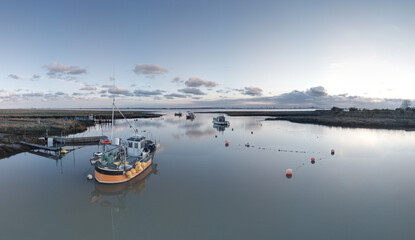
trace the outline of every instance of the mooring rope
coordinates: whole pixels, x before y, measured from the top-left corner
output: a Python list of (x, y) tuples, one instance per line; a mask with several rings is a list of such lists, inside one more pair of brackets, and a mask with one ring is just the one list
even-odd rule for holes
[(134, 134), (137, 134), (138, 130), (133, 126), (132, 126), (128, 120), (120, 110), (115, 104), (114, 102), (114, 106), (119, 112), (123, 117), (130, 127), (130, 128), (134, 129)]

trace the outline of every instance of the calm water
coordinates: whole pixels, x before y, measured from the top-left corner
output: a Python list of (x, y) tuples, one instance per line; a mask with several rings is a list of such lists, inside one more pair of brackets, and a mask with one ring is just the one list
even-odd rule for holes
[[(214, 128), (211, 122), (213, 114), (197, 114), (197, 118), (193, 121), (173, 116), (173, 112), (168, 112), (164, 118), (133, 121), (131, 123), (143, 130), (142, 135), (160, 140), (161, 145), (154, 159), (156, 164), (144, 179), (121, 185), (102, 185), (86, 179), (86, 174), (94, 172), (88, 161), (97, 146), (76, 148), (58, 161), (30, 153), (23, 153), (0, 161), (0, 239), (251, 239), (413, 239), (415, 235), (415, 190), (415, 132), (335, 128), (275, 121), (264, 122), (262, 117), (228, 117), (231, 127), (224, 129)], [(125, 138), (133, 133), (124, 121), (119, 121), (114, 129), (114, 136)], [(79, 136), (110, 134), (109, 126), (96, 126)], [(287, 168), (293, 169), (294, 173), (291, 179), (286, 179), (285, 172)], [(311, 156), (316, 158), (316, 164), (309, 163)], [(332, 157), (329, 152), (333, 148), (337, 153)], [(231, 144), (225, 148), (226, 139)]]

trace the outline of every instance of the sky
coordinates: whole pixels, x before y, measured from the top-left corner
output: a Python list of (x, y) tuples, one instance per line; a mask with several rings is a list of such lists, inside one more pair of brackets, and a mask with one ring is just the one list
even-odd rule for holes
[(415, 100), (415, 1), (298, 1), (258, 0), (220, 1), (212, 0), (140, 1), (0, 1), (0, 108), (87, 108), (110, 107), (114, 96), (118, 107), (148, 108), (159, 107), (247, 107), (282, 108), (305, 107), (328, 108), (334, 106), (368, 108), (398, 108), (404, 99)]

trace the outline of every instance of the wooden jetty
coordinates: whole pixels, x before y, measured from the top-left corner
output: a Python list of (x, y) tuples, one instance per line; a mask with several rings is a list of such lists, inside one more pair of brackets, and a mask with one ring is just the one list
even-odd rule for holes
[(18, 142), (23, 145), (29, 146), (34, 148), (41, 149), (49, 151), (59, 151), (62, 149), (60, 148), (54, 147), (50, 147), (42, 145), (31, 143), (30, 143), (23, 141)]
[(105, 136), (92, 136), (88, 137), (54, 137), (53, 136), (54, 142), (63, 143), (99, 143), (101, 139), (106, 139), (109, 137)]

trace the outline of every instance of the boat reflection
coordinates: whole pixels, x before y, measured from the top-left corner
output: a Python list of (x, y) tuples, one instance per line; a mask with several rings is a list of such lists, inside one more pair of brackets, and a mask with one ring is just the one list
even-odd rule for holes
[(213, 127), (214, 128), (218, 131), (220, 132), (224, 132), (226, 129), (227, 127), (228, 129), (229, 125), (225, 125), (215, 124), (214, 122)]
[(152, 164), (143, 172), (138, 176), (130, 181), (118, 184), (101, 184), (94, 180), (94, 189), (91, 193), (90, 202), (92, 204), (96, 204), (105, 209), (107, 209), (103, 211), (109, 211), (111, 221), (107, 221), (103, 218), (103, 224), (111, 224), (108, 229), (110, 229), (112, 235), (111, 239), (125, 239), (118, 237), (124, 233), (123, 229), (122, 231), (124, 225), (123, 222), (124, 215), (127, 213), (128, 203), (131, 198), (132, 193), (139, 195), (146, 189), (146, 183), (149, 178), (152, 174), (159, 175), (159, 171), (157, 168), (157, 164)]
[(119, 199), (123, 201), (126, 196), (130, 193), (141, 194), (146, 188), (146, 182), (151, 175), (154, 174), (156, 175), (159, 174), (159, 170), (157, 168), (157, 164), (152, 164), (143, 172), (138, 176), (130, 181), (124, 183), (116, 184), (101, 184), (94, 180), (94, 189), (91, 193), (90, 203), (97, 203), (104, 207), (119, 206), (119, 203), (111, 203), (111, 197), (116, 196), (115, 200), (119, 201)]

